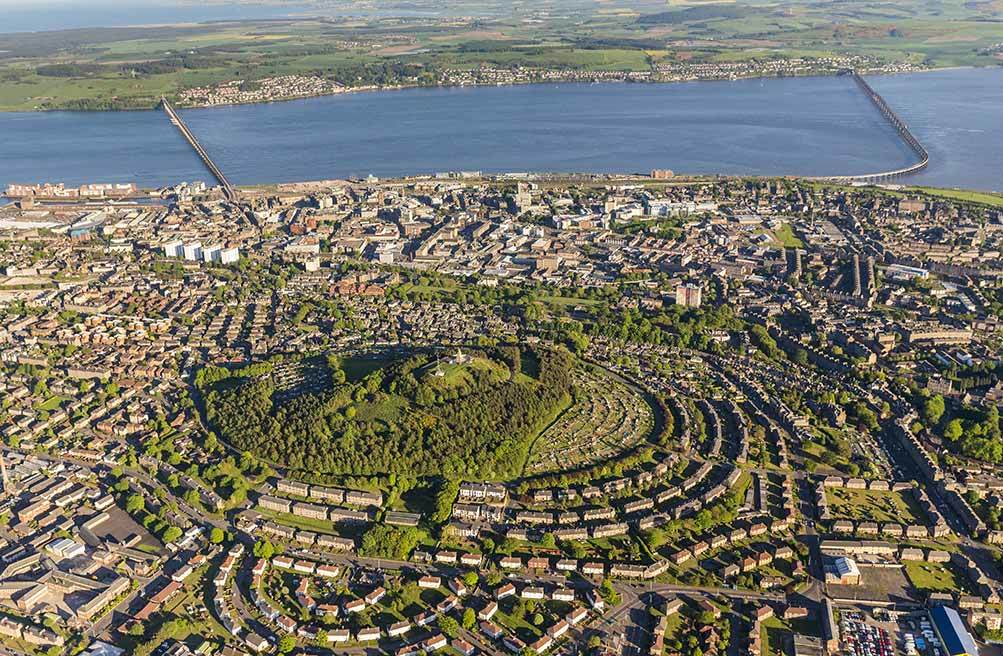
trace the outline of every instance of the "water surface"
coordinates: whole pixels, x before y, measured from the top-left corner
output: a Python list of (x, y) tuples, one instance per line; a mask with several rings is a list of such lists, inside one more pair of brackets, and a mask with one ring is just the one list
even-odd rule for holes
[[(691, 174), (824, 175), (858, 174), (901, 168), (916, 157), (849, 78), (824, 77), (668, 84), (582, 84), (426, 89), (359, 93), (270, 104), (187, 110), (182, 115), (234, 184), (248, 184), (372, 175), (383, 177), (461, 170), (496, 172), (547, 171), (647, 172), (658, 167)], [(0, 114), (0, 182), (63, 181), (71, 185), (94, 181), (130, 182), (150, 187), (208, 178), (206, 170), (161, 111), (95, 113), (62, 112)], [(1003, 187), (1003, 119), (1003, 69), (969, 69), (871, 78), (872, 83), (931, 152), (931, 167), (909, 182), (994, 190)]]

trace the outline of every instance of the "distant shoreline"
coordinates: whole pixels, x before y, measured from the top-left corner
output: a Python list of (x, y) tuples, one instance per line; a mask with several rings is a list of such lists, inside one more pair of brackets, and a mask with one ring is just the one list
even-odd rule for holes
[[(789, 79), (834, 77), (840, 75), (841, 71), (817, 71), (802, 75), (745, 75), (717, 78), (695, 78), (659, 80), (614, 79), (604, 80), (533, 80), (498, 83), (444, 84), (409, 84), (405, 85), (348, 87), (336, 92), (288, 96), (263, 100), (241, 101), (213, 104), (183, 104), (174, 96), (169, 98), (179, 110), (224, 108), (253, 105), (262, 105), (362, 93), (401, 91), (416, 89), (451, 89), (529, 86), (536, 85), (597, 85), (620, 84), (661, 85), (694, 83), (733, 82), (751, 80)], [(78, 112), (85, 113), (151, 111), (158, 109), (159, 103), (150, 106), (136, 107), (120, 107), (93, 109), (56, 107), (40, 109), (0, 109), (2, 113), (27, 113)], [(895, 76), (958, 70), (1003, 68), (1003, 66), (973, 66), (972, 65), (915, 69), (907, 71), (885, 72), (863, 72), (863, 76)]]

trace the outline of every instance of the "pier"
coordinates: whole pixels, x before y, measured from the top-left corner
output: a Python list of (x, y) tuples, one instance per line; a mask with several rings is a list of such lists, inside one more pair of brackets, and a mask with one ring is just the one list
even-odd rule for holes
[(902, 139), (916, 155), (918, 159), (916, 163), (904, 168), (888, 171), (858, 175), (832, 176), (823, 178), (830, 181), (851, 182), (878, 182), (910, 174), (925, 169), (929, 163), (929, 154), (927, 150), (911, 132), (908, 127), (897, 115), (883, 98), (855, 71), (846, 71), (845, 74), (851, 76), (859, 88), (864, 92)]
[(201, 159), (206, 167), (216, 179), (223, 190), (224, 195), (230, 202), (236, 202), (238, 195), (236, 189), (228, 180), (222, 171), (214, 162), (187, 125), (166, 98), (162, 96), (161, 101), (162, 107), (171, 121), (179, 130)]

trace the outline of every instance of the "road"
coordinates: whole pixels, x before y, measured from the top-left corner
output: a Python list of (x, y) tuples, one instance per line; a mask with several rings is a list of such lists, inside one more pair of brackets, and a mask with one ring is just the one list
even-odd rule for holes
[[(640, 656), (650, 643), (653, 619), (647, 609), (661, 598), (676, 595), (726, 597), (731, 600), (778, 604), (788, 602), (785, 594), (709, 586), (694, 586), (648, 582), (617, 581), (615, 587), (622, 596), (621, 602), (589, 625), (613, 636), (622, 656)], [(790, 473), (799, 489), (799, 512), (806, 521), (798, 538), (809, 547), (808, 566), (810, 582), (799, 595), (805, 599), (807, 606), (817, 605), (826, 594), (819, 536), (811, 519), (814, 514), (812, 477), (801, 468)], [(125, 468), (126, 477), (133, 489), (148, 494), (147, 490), (157, 490), (166, 503), (177, 509), (178, 519), (205, 528), (217, 527), (234, 534), (246, 544), (252, 544), (257, 538), (256, 534), (237, 531), (226, 518), (210, 516), (178, 497), (164, 483), (140, 468)], [(469, 569), (440, 564), (406, 562), (364, 557), (354, 554), (333, 554), (294, 548), (287, 551), (292, 555), (327, 563), (386, 571), (408, 570), (419, 575), (432, 573), (447, 576), (458, 576)], [(278, 630), (262, 620), (245, 592), (250, 589), (253, 558), (244, 557), (228, 584), (227, 594), (242, 624), (249, 630), (276, 641)], [(984, 546), (968, 537), (957, 514), (948, 506), (934, 485), (927, 488), (931, 498), (951, 526), (961, 537), (961, 549), (976, 561), (990, 576), (999, 577), (999, 569)], [(594, 584), (584, 579), (545, 574), (537, 576), (524, 572), (508, 574), (508, 580), (524, 584), (544, 582), (583, 590), (592, 588)], [(144, 596), (147, 580), (90, 629), (92, 636), (110, 632), (138, 597)], [(896, 449), (888, 435), (882, 435), (882, 444), (898, 472), (919, 480), (915, 465), (901, 449)], [(503, 650), (476, 631), (461, 630), (461, 637), (489, 656), (503, 656)], [(41, 456), (50, 461), (70, 461), (100, 475), (107, 475), (107, 466), (72, 459)], [(361, 655), (375, 653), (376, 647), (354, 647), (337, 650), (341, 653)], [(750, 468), (745, 470), (771, 476), (778, 473), (775, 469)], [(574, 631), (584, 640), (591, 632), (580, 626)], [(328, 653), (309, 646), (305, 653), (318, 654)], [(766, 420), (773, 426), (773, 419), (766, 415)]]
[[(160, 489), (167, 503), (174, 504), (191, 524), (210, 528), (215, 526), (225, 531), (234, 532), (232, 526), (225, 520), (208, 517), (175, 495), (169, 488), (140, 469), (123, 467), (123, 473), (129, 482), (130, 488), (146, 496), (143, 485), (152, 490)], [(87, 632), (91, 636), (109, 638), (120, 623), (128, 619), (128, 611), (132, 603), (145, 594), (145, 589), (154, 579), (144, 578), (138, 580), (139, 585), (113, 609), (102, 616), (100, 620), (90, 627)], [(104, 475), (110, 470), (106, 465), (63, 456), (57, 457), (31, 452), (32, 456), (48, 462), (68, 462), (81, 467), (99, 477)], [(20, 450), (5, 448), (4, 451), (16, 451), (24, 455), (28, 454)]]

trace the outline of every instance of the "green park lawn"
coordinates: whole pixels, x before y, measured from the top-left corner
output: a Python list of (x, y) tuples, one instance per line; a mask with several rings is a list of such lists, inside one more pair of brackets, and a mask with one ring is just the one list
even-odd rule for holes
[(912, 498), (903, 492), (887, 492), (867, 490), (852, 490), (840, 488), (828, 488), (826, 492), (830, 508), (835, 517), (859, 521), (894, 522), (904, 524), (925, 524), (924, 514)]
[(786, 248), (803, 248), (804, 244), (800, 239), (796, 237), (790, 224), (788, 223), (784, 223), (777, 229), (773, 231), (774, 239)]
[(905, 561), (904, 567), (907, 577), (914, 588), (920, 592), (944, 592), (969, 591), (970, 587), (967, 578), (950, 563), (931, 563), (920, 561)]

